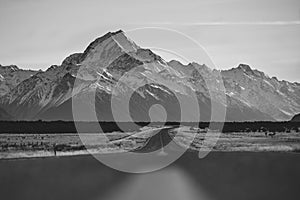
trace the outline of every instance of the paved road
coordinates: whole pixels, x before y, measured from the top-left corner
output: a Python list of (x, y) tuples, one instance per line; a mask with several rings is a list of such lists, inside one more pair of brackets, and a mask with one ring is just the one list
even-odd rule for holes
[(133, 152), (140, 153), (148, 153), (156, 151), (164, 151), (166, 154), (171, 152), (172, 151), (178, 151), (182, 150), (182, 146), (181, 148), (172, 138), (169, 133), (169, 131), (177, 127), (173, 126), (175, 127), (168, 127), (160, 130), (155, 134), (149, 138), (148, 139), (143, 147), (133, 150)]

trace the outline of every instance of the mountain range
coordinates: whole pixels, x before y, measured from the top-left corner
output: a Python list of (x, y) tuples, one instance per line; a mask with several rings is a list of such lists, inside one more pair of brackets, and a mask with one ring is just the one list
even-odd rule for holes
[[(128, 113), (121, 108), (125, 99), (129, 100), (130, 117), (135, 121), (149, 121), (150, 117), (159, 120), (161, 116), (149, 116), (149, 110), (153, 104), (160, 104), (165, 108), (167, 121), (210, 121), (212, 102), (216, 106), (216, 110), (226, 107), (226, 121), (275, 121), (290, 120), (295, 114), (300, 113), (300, 84), (295, 82), (281, 81), (275, 77), (271, 77), (260, 71), (253, 69), (248, 65), (241, 64), (234, 68), (220, 71), (210, 68), (205, 65), (192, 62), (186, 65), (174, 60), (168, 62), (150, 50), (140, 47), (121, 30), (116, 32), (110, 32), (90, 43), (83, 53), (75, 53), (64, 59), (61, 65), (53, 65), (45, 71), (23, 70), (14, 65), (6, 66), (0, 65), (0, 120), (73, 120), (72, 109), (72, 101), (76, 101), (85, 110), (91, 109), (92, 100), (95, 100), (95, 107), (98, 120), (105, 121), (115, 121), (128, 119)], [(192, 98), (193, 94), (197, 98), (200, 111), (200, 118), (194, 115), (195, 106)], [(113, 96), (118, 105), (114, 109), (118, 114), (117, 120), (111, 108), (111, 102)], [(220, 90), (219, 83), (224, 82), (225, 91)], [(92, 120), (87, 111), (85, 120)], [(225, 102), (220, 96), (225, 92)], [(143, 85), (134, 90), (137, 85)]]

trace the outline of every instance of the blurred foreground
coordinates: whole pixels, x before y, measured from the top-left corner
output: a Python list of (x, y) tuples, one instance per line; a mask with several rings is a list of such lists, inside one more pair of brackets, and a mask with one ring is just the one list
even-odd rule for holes
[(300, 179), (300, 155), (295, 153), (272, 153), (230, 152), (224, 153), (213, 152), (203, 159), (199, 159), (197, 154), (192, 152), (186, 152), (182, 157), (170, 166), (160, 171), (146, 174), (129, 174), (116, 171), (105, 166), (91, 156), (56, 157), (46, 158), (7, 160), (0, 161), (0, 177), (1, 199), (15, 199), (46, 200), (50, 199), (63, 200), (80, 200), (84, 199), (91, 200), (103, 199), (114, 200), (138, 200), (142, 199), (173, 200), (193, 200), (198, 199), (211, 200), (226, 199), (230, 200), (239, 199), (249, 200), (270, 199), (274, 200), (285, 199), (299, 199), (300, 193), (298, 183)]

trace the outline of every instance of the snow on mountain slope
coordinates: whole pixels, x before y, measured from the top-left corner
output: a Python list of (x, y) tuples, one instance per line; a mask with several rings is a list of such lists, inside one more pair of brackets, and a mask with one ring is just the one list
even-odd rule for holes
[(275, 78), (271, 78), (264, 74), (264, 73), (257, 70), (252, 70), (249, 65), (241, 64), (236, 68), (228, 70), (222, 71), (222, 74), (227, 92), (230, 96), (256, 108), (272, 116), (278, 120), (287, 120), (300, 111), (300, 85), (297, 83), (292, 83), (285, 81), (280, 81)]
[(89, 45), (81, 56), (80, 69), (78, 73), (77, 77), (87, 80), (93, 80), (97, 79), (97, 74), (93, 73), (96, 71), (100, 72), (104, 69), (112, 62), (117, 58), (125, 53), (134, 52), (140, 48), (132, 41), (127, 38), (122, 30), (115, 32), (110, 32), (99, 38), (98, 38)]
[[(179, 73), (171, 67), (160, 57), (148, 49), (142, 49), (126, 37), (122, 31), (113, 33), (109, 33), (97, 39), (88, 46), (84, 53), (73, 54), (64, 60), (61, 66), (52, 66), (47, 71), (38, 73), (20, 84), (10, 92), (1, 98), (2, 107), (5, 107), (8, 112), (19, 119), (35, 119), (43, 116), (47, 119), (46, 113), (55, 113), (64, 109), (58, 109), (60, 105), (64, 105), (74, 94), (73, 90), (77, 92), (76, 98), (81, 98), (95, 89), (98, 91), (97, 96), (98, 106), (100, 111), (110, 107), (108, 101), (114, 87), (120, 77), (131, 70), (134, 72), (127, 76), (126, 82), (117, 86), (121, 96), (125, 98), (132, 86), (138, 83), (143, 83), (143, 87), (137, 89), (132, 98), (132, 102), (136, 102), (133, 113), (137, 114), (134, 118), (142, 120), (148, 119), (148, 112), (147, 108), (155, 102), (170, 107), (169, 111), (173, 113), (170, 118), (175, 120), (174, 116), (178, 116), (180, 112), (177, 101), (172, 92), (176, 92), (189, 102), (192, 85), (189, 81), (189, 77), (178, 77)], [(75, 73), (81, 82), (74, 87)], [(205, 100), (204, 104), (209, 104), (209, 97), (201, 96)], [(209, 112), (209, 105), (202, 109)], [(107, 120), (104, 115), (100, 119)], [(106, 94), (109, 98), (103, 98)], [(196, 109), (190, 108), (190, 112)], [(208, 114), (203, 114), (203, 116), (208, 116)], [(60, 114), (55, 115), (59, 118)], [(107, 113), (111, 112), (108, 109)], [(140, 114), (143, 109), (143, 114)], [(173, 107), (171, 103), (174, 102)]]
[(27, 79), (37, 73), (37, 71), (31, 70), (26, 70), (20, 69), (16, 66), (15, 65), (5, 66), (0, 65), (0, 97), (4, 95), (9, 92), (9, 91), (15, 87), (24, 80)]
[(0, 99), (1, 105), (5, 110), (17, 119), (32, 119), (38, 113), (42, 110), (48, 107), (56, 106), (60, 104), (71, 97), (73, 86), (74, 80), (75, 80), (74, 76), (78, 68), (78, 67), (74, 61), (79, 55), (78, 53), (76, 56), (72, 55), (64, 60), (63, 64), (60, 66), (52, 66), (44, 72), (40, 71), (29, 78), (25, 80), (12, 89)]
[[(195, 114), (196, 107), (200, 106), (200, 120), (209, 122), (211, 115), (211, 108), (212, 102), (216, 103), (217, 109), (227, 106), (226, 120), (234, 121), (253, 120), (264, 120), (285, 119), (293, 112), (300, 111), (299, 107), (300, 101), (299, 84), (294, 84), (267, 77), (263, 73), (243, 65), (238, 68), (221, 72), (224, 78), (218, 77), (219, 71), (213, 70), (204, 65), (193, 63), (184, 65), (177, 61), (166, 62), (158, 55), (154, 54), (151, 50), (141, 48), (128, 38), (122, 31), (108, 33), (92, 42), (83, 53), (75, 53), (66, 58), (60, 66), (52, 66), (44, 72), (39, 72), (25, 79), (5, 93), (0, 99), (0, 107), (16, 119), (73, 120), (72, 111), (72, 99), (85, 106), (87, 111), (93, 102), (93, 92), (95, 92), (96, 111), (99, 120), (110, 121), (115, 120), (111, 107), (111, 102), (113, 95), (117, 95), (115, 108), (120, 116), (126, 116), (121, 107), (126, 103), (124, 99), (129, 100), (130, 113), (132, 118), (137, 121), (149, 121), (149, 108), (155, 104), (161, 104), (167, 112), (167, 119), (171, 121), (180, 121), (182, 117), (191, 121), (199, 120)], [(223, 80), (226, 88), (226, 99), (221, 98), (224, 92), (219, 88)], [(276, 104), (277, 110), (273, 109), (268, 98), (276, 98)], [(198, 106), (193, 103), (193, 94), (198, 100)], [(273, 94), (269, 88), (273, 88)], [(0, 80), (4, 79), (0, 75)], [(256, 98), (251, 96), (255, 94)]]
[[(1, 102), (1, 107), (10, 113), (18, 119), (32, 119), (46, 110), (50, 108), (58, 106), (71, 98), (74, 90), (80, 92), (86, 85), (91, 86), (91, 81), (96, 81), (106, 65), (108, 65), (118, 57), (124, 53), (138, 49), (139, 47), (125, 37), (122, 31), (120, 31), (113, 33), (108, 33), (92, 42), (83, 53), (72, 54), (64, 60), (60, 66), (52, 66), (44, 72), (40, 72), (25, 80), (3, 96), (0, 100)], [(80, 66), (81, 67), (77, 77), (82, 78), (82, 83), (79, 88), (73, 88), (75, 77)]]
[[(229, 93), (226, 87), (226, 80), (224, 80), (224, 83), (226, 91), (219, 90), (222, 88), (218, 85), (222, 83), (221, 77), (217, 75), (219, 75), (219, 71), (215, 70), (211, 70), (211, 69), (204, 65), (200, 65), (196, 63), (191, 63), (187, 65), (184, 65), (177, 61), (170, 61), (169, 64), (181, 72), (189, 76), (189, 79), (193, 86), (199, 92), (203, 94), (209, 98), (221, 103), (225, 104), (227, 108), (226, 120), (231, 121), (243, 121), (248, 120), (246, 121), (260, 120), (264, 121), (265, 120), (275, 120), (272, 116), (267, 113), (262, 112), (254, 106), (251, 105), (241, 99), (236, 98), (232, 96), (232, 92)], [(225, 100), (219, 97), (224, 93), (225, 92), (226, 98), (226, 102), (221, 102)]]

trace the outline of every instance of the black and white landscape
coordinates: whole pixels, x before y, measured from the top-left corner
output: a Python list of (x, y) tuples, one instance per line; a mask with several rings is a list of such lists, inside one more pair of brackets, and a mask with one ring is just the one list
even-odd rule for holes
[(78, 199), (131, 200), (149, 199), (166, 200), (273, 199), (299, 199), (300, 135), (300, 81), (299, 77), (300, 27), (299, 15), (300, 3), (295, 0), (261, 0), (161, 1), (89, 1), (65, 0), (59, 1), (35, 0), (17, 1), (0, 0), (0, 124), (0, 199), (74, 200)]
[[(241, 64), (232, 69), (219, 71), (194, 62), (185, 65), (176, 60), (166, 61), (161, 57), (150, 50), (140, 47), (127, 37), (125, 32), (121, 31), (109, 32), (93, 41), (82, 53), (75, 53), (64, 59), (61, 65), (54, 65), (43, 71), (21, 69), (14, 65), (0, 66), (1, 78), (1, 140), (1, 147), (0, 158), (5, 159), (82, 155), (91, 152), (103, 154), (121, 154), (128, 151), (147, 152), (161, 149), (176, 135), (175, 144), (184, 147), (192, 142), (187, 154), (195, 154), (202, 148), (206, 148), (216, 152), (228, 152), (238, 158), (261, 156), (268, 157), (265, 153), (256, 155), (248, 153), (237, 155), (233, 152), (299, 152), (300, 142), (298, 115), (300, 111), (300, 84), (296, 82), (280, 81), (275, 76), (271, 78), (263, 72), (253, 69), (249, 65)], [(136, 123), (140, 123), (140, 129), (133, 128), (129, 122), (123, 121), (127, 130), (121, 129), (114, 123), (114, 117), (111, 110), (111, 102), (112, 92), (121, 77), (129, 71), (131, 72), (124, 87), (118, 88), (118, 98), (125, 99), (131, 88), (127, 85), (143, 82), (143, 86), (138, 88), (130, 98), (130, 108), (131, 116)], [(102, 141), (94, 135), (99, 131), (95, 127), (95, 122), (91, 122), (88, 117), (83, 123), (85, 137), (90, 138), (90, 143), (83, 143), (76, 133), (72, 111), (72, 100), (79, 100), (80, 104), (90, 105), (91, 92), (95, 92), (95, 107), (98, 119), (104, 128), (105, 136)], [(178, 127), (181, 118), (180, 105), (176, 99), (179, 95), (184, 101), (189, 102), (191, 97), (191, 91), (196, 92), (200, 110), (200, 123), (195, 123), (195, 116), (184, 116), (187, 121)], [(227, 112), (223, 129), (209, 130), (210, 113), (212, 100), (221, 108), (226, 104)], [(157, 122), (155, 126), (148, 126), (149, 118), (148, 110), (154, 104), (160, 104), (167, 110), (167, 124)], [(164, 85), (148, 82), (148, 78), (158, 80), (164, 80)], [(226, 102), (222, 102), (217, 96), (224, 92), (226, 97)], [(225, 91), (218, 90), (218, 84), (224, 81)], [(210, 141), (218, 140), (218, 144), (202, 142), (208, 137)], [(160, 132), (155, 135), (157, 127), (169, 131)], [(20, 161), (20, 165), (27, 165), (33, 161)], [(216, 86), (208, 92), (207, 83)], [(42, 170), (44, 164), (38, 162), (36, 167)], [(219, 162), (221, 155), (216, 157), (214, 162)], [(53, 161), (49, 161), (50, 166), (57, 166)], [(190, 162), (197, 163), (194, 156)], [(162, 191), (160, 195), (170, 197)], [(214, 134), (222, 131), (221, 136)], [(40, 180), (35, 180), (35, 184), (39, 184)], [(13, 182), (19, 177), (12, 177)], [(264, 195), (257, 189), (257, 194)], [(10, 187), (11, 182), (4, 187)], [(36, 196), (43, 195), (44, 191)], [(122, 115), (122, 110), (117, 112)], [(52, 199), (50, 194), (47, 198)], [(220, 80), (218, 74), (222, 75)], [(104, 138), (109, 138), (109, 142)], [(243, 170), (247, 170), (245, 165)]]

